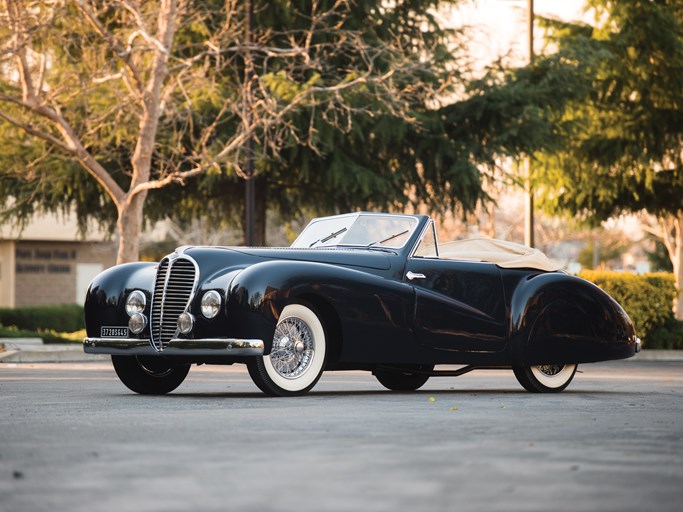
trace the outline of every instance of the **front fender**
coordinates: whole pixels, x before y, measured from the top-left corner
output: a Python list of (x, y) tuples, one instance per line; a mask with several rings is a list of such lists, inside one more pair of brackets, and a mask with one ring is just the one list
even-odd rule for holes
[(636, 354), (637, 340), (632, 322), (621, 306), (605, 292), (586, 280), (560, 273), (550, 273), (531, 276), (517, 288), (512, 296), (510, 333), (513, 361), (517, 364), (577, 363), (626, 358)]
[(128, 316), (125, 311), (125, 298), (132, 290), (137, 289), (144, 292), (147, 299), (147, 308), (150, 307), (157, 263), (138, 262), (119, 265), (106, 270), (95, 277), (87, 290), (84, 308), (87, 336), (92, 337), (99, 337), (101, 334), (100, 330), (102, 326), (121, 327), (128, 327)]
[[(323, 263), (292, 261), (269, 261), (252, 265), (238, 274), (231, 283), (228, 293), (229, 317), (235, 322), (236, 336), (253, 337), (265, 340), (267, 354), (270, 350), (274, 331), (282, 309), (288, 304), (302, 300), (315, 303), (318, 298), (330, 306), (331, 310), (339, 321), (334, 323), (343, 333), (333, 333), (338, 339), (377, 340), (378, 345), (384, 340), (390, 340), (398, 344), (408, 336), (412, 337), (410, 317), (414, 300), (414, 292), (411, 286), (367, 272)], [(345, 348), (347, 358), (353, 358), (353, 347), (361, 344), (355, 343)], [(365, 349), (372, 351), (372, 346)]]

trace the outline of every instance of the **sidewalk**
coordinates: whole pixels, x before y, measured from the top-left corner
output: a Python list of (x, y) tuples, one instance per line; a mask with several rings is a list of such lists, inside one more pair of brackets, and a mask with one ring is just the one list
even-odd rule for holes
[[(0, 339), (0, 368), (2, 363), (30, 363), (89, 362), (109, 360), (110, 355), (93, 355), (84, 353), (82, 345), (77, 343), (44, 345), (39, 338), (27, 338), (23, 339)], [(645, 350), (626, 361), (683, 361), (683, 350)]]
[(13, 339), (5, 338), (0, 340), (0, 368), (2, 363), (67, 363), (109, 360), (109, 355), (90, 355), (84, 353), (82, 344), (78, 343), (68, 344), (42, 344), (41, 338), (23, 338)]

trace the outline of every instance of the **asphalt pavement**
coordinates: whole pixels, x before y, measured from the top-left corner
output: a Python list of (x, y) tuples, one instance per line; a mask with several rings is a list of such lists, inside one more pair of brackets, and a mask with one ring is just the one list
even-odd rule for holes
[(417, 393), (386, 392), (367, 372), (333, 372), (325, 375), (309, 395), (296, 398), (268, 398), (256, 389), (242, 365), (193, 367), (186, 381), (172, 394), (158, 397), (134, 395), (119, 382), (109, 362), (45, 364), (0, 363), (0, 510), (4, 512), (81, 511), (85, 512), (210, 511), (296, 512), (345, 511), (610, 511), (680, 511), (683, 490), (683, 362), (632, 360), (585, 365), (565, 393), (538, 396), (524, 391), (509, 371), (479, 371), (457, 378), (433, 378)]

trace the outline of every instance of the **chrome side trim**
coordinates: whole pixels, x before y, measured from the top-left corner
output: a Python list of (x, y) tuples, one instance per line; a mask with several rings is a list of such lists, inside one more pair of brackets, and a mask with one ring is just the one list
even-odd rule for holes
[(155, 355), (159, 356), (168, 355), (199, 356), (261, 356), (264, 352), (265, 345), (262, 340), (252, 339), (216, 338), (194, 339), (182, 339), (176, 338), (172, 339), (161, 353), (151, 346), (148, 339), (142, 339), (84, 338), (84, 352), (91, 354), (138, 355)]

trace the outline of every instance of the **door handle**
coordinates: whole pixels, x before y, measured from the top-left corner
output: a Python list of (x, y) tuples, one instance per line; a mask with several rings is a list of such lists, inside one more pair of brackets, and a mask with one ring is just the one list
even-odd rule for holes
[(413, 273), (412, 271), (408, 271), (406, 275), (406, 276), (409, 280), (420, 279), (425, 279), (426, 277), (424, 274), (420, 273)]

